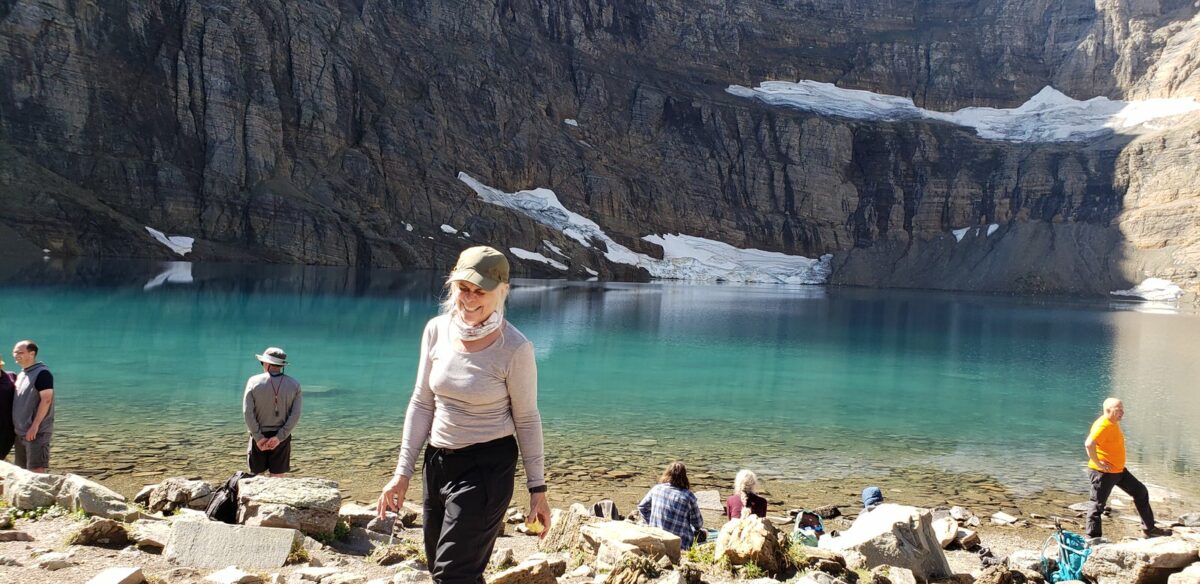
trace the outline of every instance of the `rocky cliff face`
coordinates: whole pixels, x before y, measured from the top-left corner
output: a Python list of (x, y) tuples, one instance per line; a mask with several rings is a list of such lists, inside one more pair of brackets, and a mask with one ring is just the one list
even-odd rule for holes
[[(764, 79), (811, 79), (910, 97), (924, 107), (1016, 106), (1048, 83), (1077, 98), (1197, 96), (1200, 29), (1192, 3), (1174, 0), (893, 2), (569, 1), (420, 2), (231, 0), (86, 3), (8, 0), (0, 4), (0, 237), (5, 247), (72, 255), (166, 257), (170, 252), (149, 237), (144, 226), (198, 239), (191, 257), (360, 266), (446, 267), (460, 248), (474, 241), (538, 250), (550, 242), (570, 256), (573, 276), (589, 265), (606, 277), (638, 277), (636, 272), (512, 211), (482, 203), (455, 176), (462, 170), (501, 190), (550, 187), (567, 207), (594, 220), (619, 242), (648, 253), (662, 253), (639, 238), (651, 233), (681, 233), (804, 256), (835, 252), (835, 283), (1050, 292), (1105, 292), (1154, 273), (1196, 286), (1200, 255), (1195, 124), (1086, 144), (1014, 144), (979, 139), (968, 129), (928, 122), (876, 123), (826, 118), (749, 102), (723, 92), (730, 83), (752, 85)], [(952, 227), (1001, 224), (992, 237), (953, 239)], [(540, 274), (543, 264), (521, 262), (518, 271)]]

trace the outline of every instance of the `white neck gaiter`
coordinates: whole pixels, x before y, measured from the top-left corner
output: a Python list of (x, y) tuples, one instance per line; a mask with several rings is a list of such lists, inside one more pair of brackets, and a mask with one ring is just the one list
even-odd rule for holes
[(459, 338), (464, 341), (473, 341), (478, 340), (498, 330), (503, 323), (503, 319), (498, 311), (494, 311), (484, 322), (478, 325), (471, 325), (465, 322), (457, 310), (451, 316), (451, 323)]

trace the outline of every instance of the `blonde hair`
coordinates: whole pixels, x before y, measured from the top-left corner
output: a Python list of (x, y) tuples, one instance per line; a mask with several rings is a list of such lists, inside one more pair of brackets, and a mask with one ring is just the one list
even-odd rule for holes
[(735, 479), (734, 488), (735, 493), (741, 498), (743, 504), (747, 504), (747, 493), (755, 493), (755, 488), (757, 484), (757, 476), (753, 471), (746, 469), (742, 469), (737, 474)]
[[(439, 314), (446, 315), (451, 315), (456, 313), (458, 308), (457, 301), (459, 293), (458, 287), (453, 285), (455, 281), (447, 280), (444, 285), (446, 289), (446, 295), (439, 305)], [(510, 283), (500, 283), (496, 290), (500, 295), (499, 301), (495, 310), (503, 318), (505, 314), (505, 307), (510, 288)]]

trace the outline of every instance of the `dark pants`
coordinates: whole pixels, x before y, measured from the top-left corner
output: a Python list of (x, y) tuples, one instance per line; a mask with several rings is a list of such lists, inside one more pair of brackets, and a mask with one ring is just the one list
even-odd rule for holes
[(1087, 520), (1087, 536), (1092, 537), (1098, 537), (1102, 536), (1101, 519), (1108, 498), (1114, 487), (1118, 487), (1132, 497), (1142, 523), (1143, 530), (1148, 530), (1155, 527), (1155, 522), (1147, 488), (1126, 469), (1119, 473), (1106, 473), (1088, 469), (1089, 478), (1091, 483), (1090, 490), (1090, 502)]
[(484, 584), (483, 575), (493, 550), (494, 543), (503, 528), (503, 519), (512, 498), (518, 448), (512, 436), (455, 450), (441, 449), (427, 445), (424, 457), (424, 541), (426, 557), (433, 580), (438, 584)]
[(11, 427), (7, 428), (0, 428), (0, 460), (4, 460), (12, 450), (16, 440), (15, 430)]

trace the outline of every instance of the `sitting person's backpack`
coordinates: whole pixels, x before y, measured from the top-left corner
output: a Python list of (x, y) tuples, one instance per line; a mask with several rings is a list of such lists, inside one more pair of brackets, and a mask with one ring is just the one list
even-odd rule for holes
[(809, 511), (801, 510), (796, 517), (791, 539), (793, 542), (797, 542), (810, 547), (816, 547), (820, 536), (824, 534), (823, 522), (820, 516), (816, 513)]
[(205, 511), (207, 517), (211, 520), (232, 524), (237, 524), (238, 496), (238, 482), (244, 479), (254, 477), (254, 474), (243, 471), (237, 471), (225, 483), (215, 491), (213, 496)]

